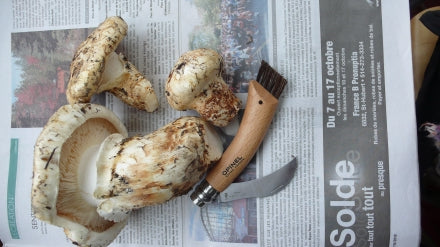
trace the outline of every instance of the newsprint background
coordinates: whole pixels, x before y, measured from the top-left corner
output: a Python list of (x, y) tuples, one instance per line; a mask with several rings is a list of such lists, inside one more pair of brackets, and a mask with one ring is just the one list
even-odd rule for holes
[[(409, 25), (409, 8), (400, 1), (360, 0), (313, 1), (307, 0), (258, 1), (240, 0), (183, 0), (177, 1), (159, 0), (117, 1), (94, 0), (26, 1), (13, 0), (3, 3), (0, 14), (3, 28), (0, 47), (2, 84), (1, 97), (1, 155), (5, 161), (0, 170), (4, 177), (0, 183), (0, 193), (4, 198), (0, 208), (0, 238), (6, 246), (71, 246), (61, 229), (37, 220), (30, 206), (33, 146), (39, 133), (49, 117), (62, 105), (67, 104), (65, 96), (71, 58), (78, 44), (107, 16), (121, 15), (129, 25), (129, 32), (117, 50), (123, 53), (151, 80), (160, 100), (159, 110), (153, 113), (140, 112), (125, 105), (110, 95), (99, 95), (92, 101), (105, 105), (117, 113), (132, 135), (149, 133), (182, 115), (195, 112), (178, 112), (169, 107), (164, 96), (164, 84), (173, 65), (183, 52), (202, 47), (214, 48), (223, 56), (225, 64), (224, 79), (245, 103), (248, 81), (255, 78), (262, 59), (266, 60), (289, 80), (282, 95), (278, 111), (260, 150), (239, 180), (243, 181), (269, 174), (296, 156), (299, 166), (292, 183), (283, 191), (273, 197), (245, 199), (227, 203), (215, 203), (201, 209), (193, 205), (186, 195), (161, 205), (149, 207), (133, 212), (127, 225), (111, 246), (405, 246), (418, 246), (420, 231), (419, 193)], [(232, 139), (239, 119), (222, 130), (227, 139)]]

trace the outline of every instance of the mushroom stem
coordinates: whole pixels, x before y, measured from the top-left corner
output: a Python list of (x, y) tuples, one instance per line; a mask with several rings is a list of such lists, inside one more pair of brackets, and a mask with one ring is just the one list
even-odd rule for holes
[(222, 127), (227, 126), (233, 119), (236, 115), (238, 111), (240, 103), (238, 99), (234, 94), (229, 88), (222, 78), (217, 78), (217, 80), (213, 80), (206, 89), (200, 94), (204, 96), (196, 97), (190, 105), (190, 107), (199, 113), (202, 117), (211, 122), (217, 126)]
[[(159, 104), (158, 99), (150, 81), (129, 61), (127, 59), (124, 55), (120, 54), (119, 58), (123, 60), (123, 68), (128, 74), (128, 78), (121, 83), (117, 84), (113, 87), (107, 90), (113, 94), (124, 102), (136, 108), (141, 110), (145, 110), (148, 112), (152, 112), (158, 109)], [(104, 72), (104, 76), (106, 76), (107, 70), (113, 70), (110, 65), (108, 69), (106, 65), (106, 68)]]
[(93, 195), (96, 186), (97, 178), (97, 174), (96, 161), (98, 156), (99, 146), (101, 145), (93, 145), (86, 150), (82, 155), (81, 159), (78, 166), (78, 183), (80, 192), (83, 199), (92, 206), (97, 207), (98, 203), (96, 199)]
[(158, 107), (158, 100), (150, 81), (145, 78), (132, 63), (128, 61), (126, 57), (121, 53), (119, 54), (112, 52), (106, 59), (105, 67), (101, 79), (97, 93), (108, 91), (116, 96), (124, 102), (138, 109), (147, 111), (148, 112), (154, 112)]

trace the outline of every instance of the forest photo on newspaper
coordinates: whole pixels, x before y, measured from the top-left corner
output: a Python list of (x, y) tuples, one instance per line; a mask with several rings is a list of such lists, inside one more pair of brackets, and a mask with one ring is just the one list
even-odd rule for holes
[(11, 34), (12, 68), (12, 100), (11, 105), (12, 109), (11, 124), (11, 128), (26, 128), (43, 127), (51, 115), (61, 106), (67, 104), (66, 96), (65, 94), (70, 75), (70, 65), (74, 52), (79, 45), (88, 35), (92, 29), (68, 29), (62, 30), (14, 33)]
[(268, 24), (267, 15), (267, 0), (259, 0), (255, 1), (243, 0), (230, 0), (226, 1), (214, 0), (187, 0), (187, 4), (191, 5), (196, 8), (202, 24), (194, 27), (190, 34), (188, 46), (190, 50), (196, 49), (201, 47), (210, 48), (219, 51), (223, 57), (225, 66), (224, 71), (224, 79), (236, 93), (247, 93), (248, 81), (255, 78), (260, 66), (260, 60), (268, 60), (267, 33)]

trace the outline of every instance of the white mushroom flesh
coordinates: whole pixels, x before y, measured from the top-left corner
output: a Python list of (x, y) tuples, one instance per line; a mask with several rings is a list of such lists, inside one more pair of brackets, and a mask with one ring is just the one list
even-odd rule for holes
[(84, 152), (81, 157), (78, 169), (78, 174), (82, 174), (78, 178), (78, 183), (81, 195), (82, 195), (83, 199), (87, 201), (91, 205), (97, 207), (97, 200), (93, 195), (96, 184), (97, 176), (96, 161), (100, 145), (94, 145), (87, 148)]
[(129, 78), (129, 73), (127, 73), (127, 69), (125, 67), (125, 57), (121, 54), (119, 55), (115, 52), (111, 52), (106, 58), (105, 66), (102, 74), (100, 80), (107, 83), (100, 83), (96, 89), (96, 93), (99, 93), (110, 90), (115, 87), (121, 84)]

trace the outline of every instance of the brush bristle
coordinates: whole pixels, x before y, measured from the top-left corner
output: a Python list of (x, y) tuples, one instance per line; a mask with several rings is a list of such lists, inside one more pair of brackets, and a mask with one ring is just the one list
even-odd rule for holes
[(266, 62), (263, 59), (257, 76), (257, 82), (258, 82), (275, 97), (278, 99), (280, 96), (284, 88), (287, 83), (287, 80), (274, 69)]

